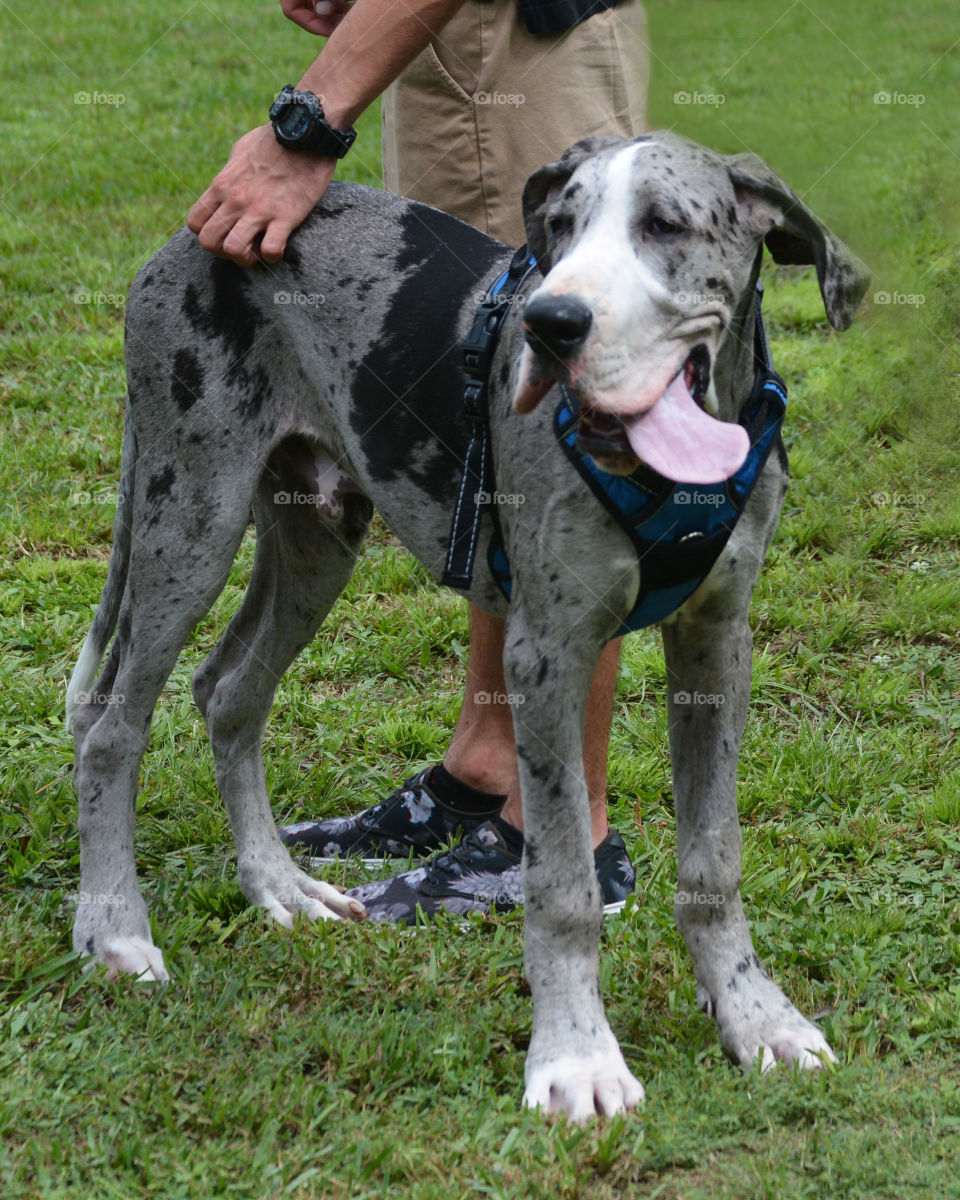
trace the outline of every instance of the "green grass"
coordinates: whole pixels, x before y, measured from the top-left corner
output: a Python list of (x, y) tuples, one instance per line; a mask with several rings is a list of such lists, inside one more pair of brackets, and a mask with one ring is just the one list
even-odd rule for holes
[[(955, 24), (942, 4), (709, 4), (648, 4), (656, 57), (650, 117), (725, 151), (756, 150), (867, 261), (876, 276), (858, 325), (841, 337), (826, 328), (812, 270), (766, 267), (768, 319), (778, 366), (792, 389), (786, 430), (793, 478), (784, 516), (754, 599), (755, 683), (741, 769), (745, 898), (761, 955), (794, 1000), (821, 1020), (842, 1064), (819, 1077), (745, 1077), (724, 1063), (709, 1023), (697, 1013), (689, 962), (670, 917), (675, 855), (659, 635), (648, 631), (627, 641), (609, 759), (612, 818), (626, 834), (640, 879), (637, 904), (606, 928), (600, 966), (610, 1019), (649, 1097), (641, 1114), (580, 1129), (517, 1111), (530, 1018), (518, 913), (461, 930), (303, 927), (286, 936), (246, 909), (235, 881), (233, 849), (188, 679), (239, 601), (250, 562), (249, 541), (216, 608), (197, 630), (160, 702), (142, 775), (137, 860), (174, 986), (152, 991), (80, 978), (68, 941), (79, 856), (62, 691), (105, 580), (119, 462), (122, 404), (122, 299), (138, 266), (177, 227), (238, 134), (259, 121), (274, 89), (296, 78), (315, 46), (269, 3), (36, 6), (16, 0), (0, 7), (4, 105), (0, 106), (1, 401), (0, 526), (9, 551), (0, 567), (0, 937), (0, 1178), (5, 1198), (288, 1197), (884, 1197), (960, 1195), (960, 728), (958, 414), (957, 94), (960, 66)], [(269, 727), (267, 768), (277, 820), (355, 811), (444, 749), (455, 717), (468, 637), (463, 603), (435, 587), (380, 526), (332, 619), (281, 686)], [(377, 181), (378, 115), (368, 112), (345, 173)], [(924, 104), (874, 104), (882, 90), (924, 96)], [(124, 95), (123, 104), (74, 104), (81, 91)], [(723, 104), (673, 103), (682, 91), (723, 97)], [(924, 300), (884, 305), (881, 292)]]

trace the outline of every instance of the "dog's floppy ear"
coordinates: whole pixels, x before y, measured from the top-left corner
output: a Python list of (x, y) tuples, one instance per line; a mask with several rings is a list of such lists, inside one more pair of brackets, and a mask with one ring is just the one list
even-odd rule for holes
[(547, 251), (547, 240), (544, 222), (546, 211), (577, 168), (588, 158), (599, 151), (618, 144), (626, 144), (626, 140), (616, 135), (598, 135), (582, 139), (565, 151), (560, 159), (539, 169), (528, 179), (523, 192), (523, 212), (528, 248), (537, 261), (542, 273), (546, 274), (550, 266)]
[(727, 158), (726, 165), (740, 204), (741, 218), (753, 223), (777, 264), (815, 264), (826, 313), (833, 327), (843, 331), (851, 324), (870, 280), (870, 273), (863, 263), (822, 224), (779, 176), (754, 155), (744, 154)]

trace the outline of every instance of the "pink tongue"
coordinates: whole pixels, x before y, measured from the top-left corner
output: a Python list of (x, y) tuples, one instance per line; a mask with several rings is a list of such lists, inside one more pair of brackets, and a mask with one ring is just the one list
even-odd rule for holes
[(721, 482), (732, 476), (743, 463), (749, 451), (749, 436), (742, 426), (714, 419), (698, 407), (685, 384), (681, 373), (672, 381), (663, 395), (650, 410), (637, 416), (621, 417), (631, 447), (639, 458), (666, 478), (679, 482), (704, 484)]

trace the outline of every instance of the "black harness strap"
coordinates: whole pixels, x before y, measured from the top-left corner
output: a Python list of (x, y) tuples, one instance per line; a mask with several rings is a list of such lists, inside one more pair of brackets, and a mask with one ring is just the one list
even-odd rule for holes
[(508, 268), (493, 285), (487, 299), (480, 304), (463, 346), (463, 359), (467, 380), (464, 395), (464, 408), (472, 423), (472, 431), (466, 454), (452, 522), (442, 584), (466, 590), (471, 584), (482, 514), (491, 504), (492, 480), (490, 461), (488, 408), (488, 378), (501, 327), (511, 301), (536, 264), (524, 246), (517, 250)]

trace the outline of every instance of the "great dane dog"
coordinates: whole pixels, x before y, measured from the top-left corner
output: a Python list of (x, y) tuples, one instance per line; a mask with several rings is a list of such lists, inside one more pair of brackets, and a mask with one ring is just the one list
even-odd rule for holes
[[(510, 249), (441, 212), (363, 186), (334, 184), (294, 237), (280, 266), (244, 269), (210, 257), (184, 229), (142, 268), (129, 294), (126, 341), (128, 401), (115, 543), (104, 593), (67, 692), (75, 739), (82, 882), (73, 938), (77, 952), (144, 981), (168, 979), (136, 878), (134, 841), (136, 782), (155, 703), (189, 634), (222, 590), (252, 511), (257, 531), (255, 562), (245, 600), (193, 680), (236, 842), (240, 884), (247, 899), (288, 927), (298, 911), (313, 918), (358, 917), (357, 904), (293, 864), (275, 829), (265, 782), (261, 739), (278, 680), (312, 638), (349, 578), (374, 507), (428, 571), (441, 574), (470, 425), (464, 411), (460, 345), (479, 300), (511, 259)], [(514, 585), (507, 606), (481, 559), (466, 595), (483, 609), (506, 616), (505, 678), (510, 692), (525, 698), (513, 711), (524, 809), (525, 968), (535, 1003), (524, 1102), (582, 1118), (632, 1107), (643, 1097), (607, 1021), (597, 983), (601, 901), (592, 858), (582, 756), (585, 700), (600, 652), (634, 604), (643, 569), (633, 546), (560, 451), (546, 397), (559, 380), (580, 400), (591, 445), (610, 471), (630, 472), (642, 458), (669, 478), (726, 478), (744, 457), (743, 431), (734, 421), (752, 384), (756, 280), (763, 241), (779, 261), (815, 264), (827, 316), (837, 329), (847, 328), (868, 282), (863, 268), (778, 177), (753, 155), (724, 157), (667, 133), (637, 139), (589, 138), (532, 176), (523, 195), (529, 246), (540, 267), (509, 306), (490, 379), (490, 427), (497, 490), (525, 498), (498, 511)], [(739, 1064), (819, 1066), (833, 1055), (824, 1038), (766, 975), (754, 950), (741, 902), (736, 770), (752, 675), (748, 602), (787, 487), (786, 458), (780, 446), (769, 458), (726, 549), (692, 597), (663, 622), (679, 863), (676, 919), (694, 961), (700, 1007), (715, 1020), (723, 1048)], [(682, 692), (723, 695), (723, 706), (675, 703)]]

